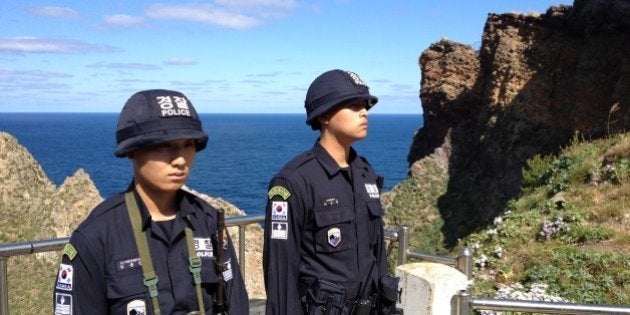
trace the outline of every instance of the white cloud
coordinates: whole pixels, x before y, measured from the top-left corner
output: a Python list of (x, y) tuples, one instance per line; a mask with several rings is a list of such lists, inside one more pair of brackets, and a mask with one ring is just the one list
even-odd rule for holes
[(246, 29), (260, 24), (263, 22), (256, 18), (232, 12), (219, 8), (214, 7), (210, 5), (197, 4), (181, 5), (176, 5), (157, 4), (149, 6), (146, 10), (147, 16), (156, 19), (163, 19), (184, 20), (211, 24), (222, 27), (234, 29)]
[(91, 68), (100, 68), (119, 69), (123, 69), (144, 70), (157, 70), (161, 68), (153, 64), (137, 63), (110, 63), (100, 62), (96, 63), (85, 66)]
[(32, 13), (36, 15), (43, 16), (59, 18), (79, 18), (80, 14), (76, 11), (70, 8), (65, 7), (47, 6), (41, 7), (33, 7), (28, 10)]
[(266, 19), (270, 18), (283, 16), (297, 6), (295, 0), (216, 0), (211, 4), (201, 4), (195, 3), (182, 5), (160, 4), (155, 4), (148, 7), (145, 11), (148, 17), (156, 19), (166, 19), (190, 21), (205, 23), (225, 28), (241, 30), (251, 28), (263, 24)]
[(215, 0), (216, 4), (223, 7), (228, 10), (238, 12), (251, 14), (263, 17), (273, 17), (282, 16), (296, 7), (296, 2), (293, 0)]
[(132, 16), (124, 14), (116, 14), (112, 15), (107, 15), (103, 17), (104, 22), (106, 25), (118, 27), (135, 27), (144, 25), (144, 18), (136, 16)]
[(50, 72), (38, 70), (22, 70), (4, 69), (0, 68), (0, 91), (7, 92), (11, 92), (29, 90), (55, 90), (64, 89), (68, 87), (67, 83), (52, 82), (56, 79), (70, 78), (74, 76), (69, 74), (56, 72)]
[(173, 57), (164, 62), (165, 64), (170, 65), (193, 65), (197, 64), (197, 61), (191, 58), (187, 57)]
[(23, 81), (38, 81), (36, 82), (46, 81), (52, 78), (63, 78), (72, 77), (72, 75), (64, 73), (54, 72), (50, 72), (38, 70), (24, 70), (2, 69), (0, 67), (0, 81), (6, 82)]
[(17, 53), (60, 53), (64, 54), (94, 52), (109, 52), (118, 50), (110, 46), (105, 46), (95, 45), (79, 41), (54, 39), (46, 39), (31, 37), (16, 37), (12, 38), (0, 38), (0, 52)]

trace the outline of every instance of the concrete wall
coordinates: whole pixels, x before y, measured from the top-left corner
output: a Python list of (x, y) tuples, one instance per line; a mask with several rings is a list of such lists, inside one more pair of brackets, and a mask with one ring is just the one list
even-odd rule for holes
[(399, 286), (402, 290), (400, 307), (404, 309), (404, 315), (455, 315), (457, 310), (456, 305), (456, 296), (460, 291), (467, 288), (468, 282), (465, 275), (456, 269), (443, 264), (426, 262), (419, 262), (398, 266), (396, 269), (396, 275), (400, 277), (400, 282)]

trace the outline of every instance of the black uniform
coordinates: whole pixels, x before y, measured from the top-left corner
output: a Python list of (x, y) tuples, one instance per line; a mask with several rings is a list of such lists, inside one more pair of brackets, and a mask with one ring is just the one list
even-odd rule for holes
[[(266, 314), (301, 314), (311, 291), (323, 282), (343, 290), (343, 314), (348, 313), (359, 296), (361, 285), (367, 281), (368, 293), (377, 293), (380, 279), (387, 274), (387, 264), (385, 252), (382, 220), (383, 212), (379, 193), (382, 186), (382, 177), (377, 176), (367, 161), (351, 149), (348, 169), (342, 169), (320, 144), (316, 143), (313, 148), (290, 161), (270, 182), (265, 223), (264, 270), (267, 299)], [(371, 279), (367, 279), (372, 267)]]
[[(55, 285), (55, 314), (153, 314), (152, 303), (147, 287), (143, 283), (143, 275), (138, 252), (123, 193), (107, 199), (93, 210), (89, 216), (73, 233), (70, 240), (71, 246), (66, 246)], [(223, 272), (226, 285), (225, 290), (230, 306), (230, 314), (249, 314), (248, 299), (232, 243), (229, 239), (225, 247), (217, 244), (217, 211), (201, 199), (181, 189), (178, 193), (179, 210), (175, 220), (158, 222), (152, 221), (146, 208), (140, 198), (136, 195), (141, 214), (143, 229), (148, 230), (147, 237), (153, 263), (158, 279), (158, 298), (161, 314), (186, 314), (199, 309), (195, 286), (189, 268), (189, 257), (184, 229), (187, 225), (192, 231), (196, 253), (202, 260), (201, 279), (205, 314), (213, 314), (213, 294), (218, 281), (214, 258), (222, 247), (227, 269)]]

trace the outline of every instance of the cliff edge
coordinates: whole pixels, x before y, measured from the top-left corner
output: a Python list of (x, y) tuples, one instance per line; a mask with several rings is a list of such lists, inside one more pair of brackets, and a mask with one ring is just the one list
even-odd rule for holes
[(448, 182), (446, 192), (438, 198), (438, 208), (444, 223), (442, 230), (447, 246), (454, 246), (457, 240), (486, 225), (504, 209), (507, 201), (519, 195), (525, 161), (536, 155), (555, 154), (573, 138), (596, 139), (627, 131), (630, 127), (630, 2), (622, 0), (576, 0), (572, 6), (550, 7), (545, 14), (489, 14), (485, 25), (480, 49), (476, 52), (472, 47), (447, 40), (441, 40), (433, 44), (420, 55), (419, 62), (422, 76), (420, 97), (424, 115), (424, 126), (416, 133), (408, 158), (412, 177), (420, 179), (424, 176), (426, 160), (432, 160), (447, 172)]

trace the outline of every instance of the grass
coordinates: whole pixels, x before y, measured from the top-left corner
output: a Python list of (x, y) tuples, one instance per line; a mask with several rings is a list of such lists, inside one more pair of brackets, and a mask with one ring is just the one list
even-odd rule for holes
[[(548, 294), (578, 303), (630, 305), (630, 135), (626, 133), (606, 139), (588, 142), (576, 137), (571, 144), (555, 156), (534, 156), (523, 170), (522, 194), (508, 203), (502, 213), (490, 225), (459, 240), (460, 246), (445, 255), (454, 256), (461, 246), (468, 246), (474, 249), (475, 268), (472, 292), (474, 297), (495, 297), (499, 288), (518, 285), (531, 286), (544, 283)], [(418, 193), (427, 185), (441, 186), (435, 182), (409, 178), (396, 189), (396, 203), (410, 205), (415, 214), (406, 214), (420, 219), (416, 225), (403, 219), (399, 221), (411, 224), (415, 233), (411, 242), (412, 250), (419, 252), (445, 254), (445, 250), (436, 247), (441, 237), (438, 233), (443, 222), (433, 214), (440, 213), (435, 202), (439, 196), (432, 193)], [(387, 207), (387, 213), (394, 212), (394, 217), (403, 218), (404, 207)]]

